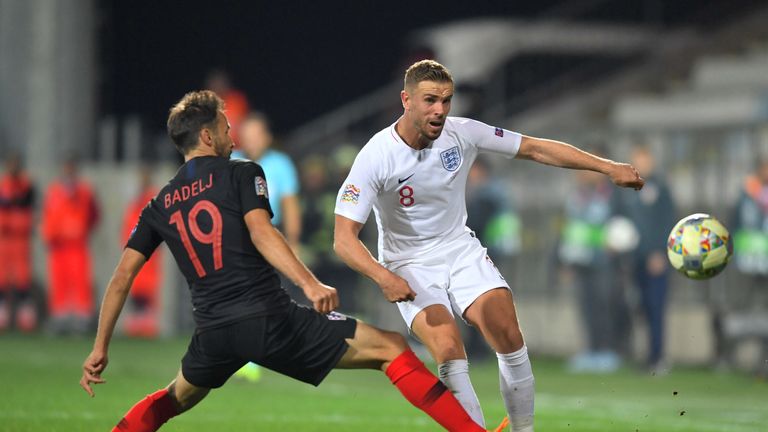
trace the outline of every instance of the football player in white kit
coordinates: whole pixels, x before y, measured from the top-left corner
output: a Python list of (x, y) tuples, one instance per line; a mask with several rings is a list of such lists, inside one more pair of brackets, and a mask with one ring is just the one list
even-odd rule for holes
[[(501, 391), (513, 431), (533, 431), (534, 401), (534, 378), (509, 287), (472, 231), (466, 227), (465, 187), (470, 166), (480, 151), (510, 158), (527, 159), (553, 166), (596, 171), (605, 174), (618, 186), (640, 189), (644, 182), (633, 166), (597, 157), (565, 143), (531, 137), (466, 118), (448, 117), (454, 90), (452, 77), (444, 66), (432, 60), (423, 60), (412, 65), (406, 72), (401, 98), (404, 114), (394, 124), (374, 135), (359, 153), (337, 197), (334, 247), (337, 253), (348, 265), (377, 283), (388, 301), (396, 302), (408, 327), (426, 346), (438, 364), (440, 377), (477, 423), (485, 425), (479, 402), (469, 379), (467, 358), (453, 312), (477, 328), (497, 354)], [(373, 208), (378, 228), (379, 261), (375, 260), (357, 236)]]

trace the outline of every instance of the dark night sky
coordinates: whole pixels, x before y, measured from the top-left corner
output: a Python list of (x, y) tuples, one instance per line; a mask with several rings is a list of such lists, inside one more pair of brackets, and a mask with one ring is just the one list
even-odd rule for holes
[(159, 127), (163, 125), (167, 108), (187, 91), (201, 87), (210, 68), (223, 67), (229, 71), (235, 85), (245, 91), (254, 106), (271, 114), (277, 131), (285, 131), (386, 83), (400, 73), (402, 59), (407, 53), (407, 36), (412, 29), (462, 17), (533, 12), (534, 6), (493, 6), (518, 2), (488, 2), (484, 7), (471, 7), (465, 2), (447, 2), (448, 7), (438, 7), (439, 2), (410, 2), (418, 6), (395, 6), (396, 2), (251, 1), (187, 2), (155, 1), (106, 1), (103, 7), (104, 18), (99, 36), (100, 51), (103, 68), (102, 111), (120, 114), (139, 113), (150, 126)]
[[(162, 128), (169, 107), (186, 92), (201, 87), (208, 71), (218, 66), (229, 70), (236, 86), (246, 92), (253, 106), (270, 114), (277, 132), (285, 132), (331, 109), (381, 86), (402, 73), (403, 59), (408, 51), (407, 36), (413, 30), (440, 23), (471, 17), (551, 17), (553, 4), (563, 4), (562, 0), (543, 0), (534, 2), (500, 1), (363, 1), (336, 2), (314, 1), (197, 1), (102, 0), (99, 4), (100, 21), (97, 39), (102, 78), (99, 93), (101, 113), (139, 114), (150, 128)], [(608, 1), (590, 15), (593, 19), (628, 18), (642, 21), (652, 15), (661, 22), (680, 14), (666, 6), (659, 11), (657, 2)], [(681, 7), (699, 2), (682, 0), (674, 3)]]

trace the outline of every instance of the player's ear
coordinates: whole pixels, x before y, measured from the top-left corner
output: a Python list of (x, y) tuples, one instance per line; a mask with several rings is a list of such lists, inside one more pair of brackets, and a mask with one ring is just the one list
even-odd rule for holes
[(211, 130), (209, 128), (203, 127), (200, 131), (200, 136), (199, 134), (200, 139), (204, 144), (209, 145), (209, 146), (213, 144), (213, 138)]
[(409, 108), (410, 97), (406, 90), (404, 90), (406, 89), (402, 90), (400, 96), (402, 105), (405, 110), (408, 110)]

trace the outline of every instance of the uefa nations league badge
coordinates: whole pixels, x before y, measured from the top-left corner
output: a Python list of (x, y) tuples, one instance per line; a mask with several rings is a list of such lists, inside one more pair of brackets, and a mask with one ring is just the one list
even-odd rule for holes
[(461, 154), (457, 145), (453, 147), (445, 150), (440, 153), (442, 163), (444, 168), (448, 171), (454, 171), (458, 169), (461, 164)]

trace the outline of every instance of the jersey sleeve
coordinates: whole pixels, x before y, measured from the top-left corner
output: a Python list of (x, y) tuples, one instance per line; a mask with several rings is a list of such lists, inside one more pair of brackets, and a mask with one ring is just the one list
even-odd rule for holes
[(140, 252), (148, 261), (154, 251), (163, 241), (160, 233), (153, 228), (149, 222), (149, 216), (148, 214), (151, 204), (150, 202), (142, 211), (138, 221), (130, 234), (125, 247)]
[(371, 156), (371, 152), (364, 148), (357, 156), (350, 170), (349, 174), (342, 185), (337, 195), (335, 214), (345, 217), (360, 223), (365, 223), (370, 213), (372, 207), (376, 199), (381, 187), (381, 183), (378, 179), (378, 172), (377, 167), (382, 164), (374, 164)]
[(519, 150), (522, 138), (522, 134), (497, 127), (491, 126), (475, 120), (456, 117), (454, 120), (461, 132), (461, 135), (467, 138), (473, 146), (477, 147), (479, 152), (492, 153), (511, 158), (515, 157)]
[(243, 215), (254, 209), (263, 209), (268, 211), (270, 218), (274, 216), (269, 203), (269, 196), (268, 187), (263, 169), (258, 164), (251, 162), (244, 162), (239, 172), (239, 178), (236, 178), (239, 190), (239, 197)]

